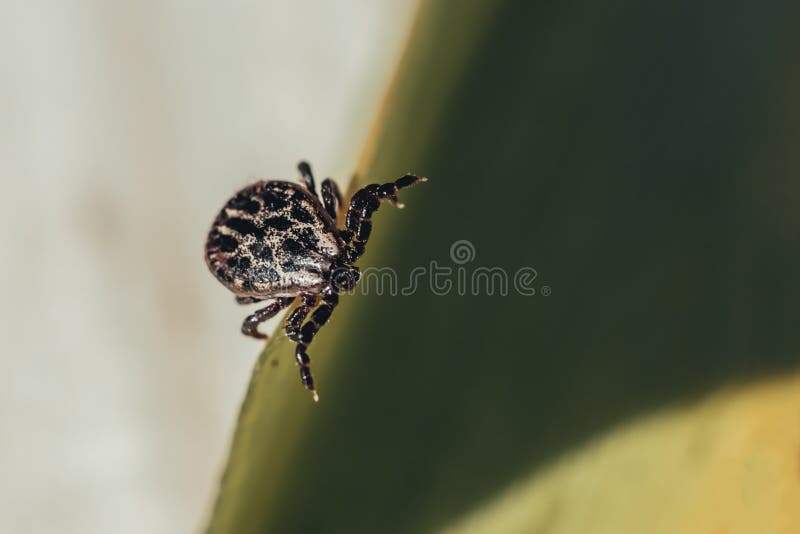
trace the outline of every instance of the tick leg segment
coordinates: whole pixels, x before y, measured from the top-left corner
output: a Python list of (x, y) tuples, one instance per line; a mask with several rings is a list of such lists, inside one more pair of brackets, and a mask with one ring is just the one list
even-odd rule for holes
[(309, 293), (301, 295), (301, 305), (296, 308), (290, 315), (286, 322), (285, 330), (286, 336), (293, 341), (298, 342), (302, 323), (304, 322), (310, 311), (316, 304), (316, 295)]
[(303, 325), (298, 334), (296, 352), (296, 360), (300, 367), (300, 374), (302, 383), (308, 390), (312, 392), (315, 401), (318, 401), (318, 396), (316, 392), (313, 378), (310, 367), (311, 361), (310, 357), (306, 351), (307, 348), (320, 328), (328, 321), (332, 312), (338, 303), (339, 299), (338, 294), (331, 288), (324, 290), (321, 302), (312, 314), (310, 319)]
[(386, 199), (399, 208), (405, 207), (397, 198), (397, 191), (420, 182), (428, 181), (426, 178), (408, 174), (393, 182), (382, 184), (370, 184), (355, 193), (351, 199), (345, 221), (346, 229), (341, 233), (349, 245), (345, 253), (347, 263), (354, 263), (363, 253), (372, 229), (371, 216), (380, 206), (380, 201)]
[(260, 302), (264, 300), (264, 299), (254, 297), (250, 297), (236, 296), (236, 302), (239, 304), (250, 304)]
[(326, 178), (321, 185), (321, 190), (323, 203), (326, 210), (335, 223), (337, 220), (337, 212), (342, 203), (342, 199), (341, 194), (335, 182), (329, 178)]
[(298, 169), (301, 174), (301, 178), (303, 183), (310, 193), (314, 196), (318, 198), (317, 192), (316, 191), (314, 178), (309, 164), (305, 161), (301, 161), (298, 165)]
[(266, 340), (268, 336), (258, 331), (259, 324), (273, 317), (278, 313), (290, 305), (294, 299), (292, 296), (287, 298), (277, 298), (273, 300), (265, 307), (258, 310), (244, 319), (242, 326), (242, 333), (257, 339)]

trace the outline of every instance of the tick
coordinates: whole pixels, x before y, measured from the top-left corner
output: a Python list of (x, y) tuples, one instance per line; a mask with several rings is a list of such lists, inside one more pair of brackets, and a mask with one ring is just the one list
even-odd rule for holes
[(339, 293), (354, 289), (362, 273), (354, 264), (363, 253), (372, 229), (371, 217), (384, 199), (402, 209), (397, 197), (397, 191), (428, 179), (409, 174), (389, 183), (367, 185), (352, 196), (347, 211), (343, 228), (337, 227), (337, 215), (343, 201), (335, 182), (328, 178), (321, 184), (321, 200), (317, 193), (313, 174), (307, 162), (298, 164), (302, 184), (283, 181), (259, 181), (240, 190), (226, 203), (212, 224), (205, 246), (205, 261), (216, 278), (235, 295), (239, 304), (266, 302), (265, 306), (245, 318), (241, 328), (243, 334), (259, 339), (268, 339), (257, 327), (298, 300), (299, 304), (285, 322), (285, 333), (296, 344), (295, 355), (303, 385), (318, 399), (307, 349), (317, 332), (329, 319), (339, 300)]

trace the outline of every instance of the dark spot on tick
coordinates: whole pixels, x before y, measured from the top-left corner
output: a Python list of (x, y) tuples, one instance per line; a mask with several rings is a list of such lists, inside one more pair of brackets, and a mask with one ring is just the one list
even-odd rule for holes
[(233, 281), (233, 279), (230, 273), (225, 270), (224, 268), (220, 267), (221, 268), (217, 268), (216, 273), (217, 277), (224, 281), (229, 283)]
[(231, 236), (227, 235), (221, 235), (219, 238), (219, 246), (221, 251), (227, 253), (235, 251), (238, 247), (238, 241)]
[(225, 226), (243, 235), (253, 235), (258, 238), (263, 237), (264, 231), (256, 226), (251, 220), (242, 218), (235, 217), (225, 221)]
[(292, 206), (291, 213), (292, 217), (296, 220), (303, 223), (309, 223), (313, 221), (313, 217), (309, 211), (303, 207), (300, 203), (297, 203)]
[(250, 258), (245, 256), (246, 257), (232, 257), (227, 260), (227, 265), (232, 268), (236, 268), (240, 269), (245, 270), (249, 268), (251, 264)]
[(250, 214), (254, 215), (258, 213), (261, 209), (261, 204), (256, 200), (250, 198), (243, 206), (243, 210)]
[(264, 208), (268, 211), (274, 212), (279, 211), (287, 207), (289, 202), (284, 193), (278, 192), (268, 189), (262, 193), (261, 198), (264, 203)]
[(281, 216), (276, 216), (265, 220), (264, 223), (265, 227), (273, 228), (276, 230), (283, 232), (287, 230), (293, 226), (293, 224), (290, 220), (285, 217)]
[(255, 241), (257, 242), (252, 243), (248, 248), (252, 255), (259, 260), (268, 263), (273, 260), (273, 255), (271, 249), (264, 243), (260, 241)]
[(283, 241), (282, 248), (284, 252), (291, 254), (296, 254), (303, 250), (302, 244), (296, 240), (291, 238), (288, 238)]

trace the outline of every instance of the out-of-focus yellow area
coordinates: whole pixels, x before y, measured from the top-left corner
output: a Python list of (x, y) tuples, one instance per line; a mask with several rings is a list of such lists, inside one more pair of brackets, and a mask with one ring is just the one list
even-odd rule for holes
[(446, 531), (453, 534), (510, 533), (562, 534), (567, 533), (618, 534), (624, 533), (675, 534), (790, 534), (800, 532), (800, 373), (791, 377), (727, 389), (690, 405), (680, 406), (621, 427), (597, 439), (512, 488)]

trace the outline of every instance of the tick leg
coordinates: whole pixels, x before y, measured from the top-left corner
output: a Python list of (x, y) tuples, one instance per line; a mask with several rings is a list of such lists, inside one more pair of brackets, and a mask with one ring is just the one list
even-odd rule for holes
[(299, 341), (300, 329), (303, 322), (304, 322), (310, 311), (315, 305), (317, 300), (316, 295), (310, 293), (301, 295), (301, 305), (296, 308), (289, 316), (286, 322), (285, 329), (286, 336), (291, 340), (296, 342)]
[(300, 367), (300, 374), (302, 383), (313, 395), (315, 401), (319, 400), (315, 387), (313, 378), (310, 367), (311, 361), (309, 356), (306, 350), (309, 345), (320, 328), (328, 321), (333, 310), (338, 303), (339, 299), (338, 295), (333, 288), (329, 288), (323, 292), (322, 300), (318, 307), (313, 312), (310, 319), (303, 325), (299, 332), (297, 340), (296, 355), (296, 360)]
[(301, 174), (301, 178), (303, 183), (310, 193), (314, 196), (318, 198), (317, 192), (316, 191), (314, 178), (309, 164), (305, 161), (301, 161), (298, 165), (298, 169)]
[(342, 198), (338, 187), (334, 181), (328, 178), (322, 182), (321, 189), (323, 203), (326, 210), (335, 223), (337, 220), (337, 212), (342, 203)]
[(236, 296), (236, 302), (239, 304), (250, 304), (260, 302), (264, 300), (264, 299), (254, 297), (250, 297)]
[(397, 198), (397, 191), (420, 182), (428, 181), (426, 178), (408, 174), (393, 182), (382, 184), (370, 184), (356, 192), (351, 199), (345, 222), (346, 229), (342, 232), (342, 236), (349, 245), (346, 251), (346, 261), (352, 264), (363, 254), (372, 229), (371, 216), (379, 208), (381, 200), (387, 200), (399, 208), (405, 207)]
[(289, 306), (295, 298), (290, 297), (286, 298), (277, 298), (273, 300), (265, 307), (258, 310), (244, 319), (241, 330), (243, 334), (259, 339), (266, 340), (268, 336), (258, 331), (258, 325), (263, 322), (273, 317), (282, 310)]

